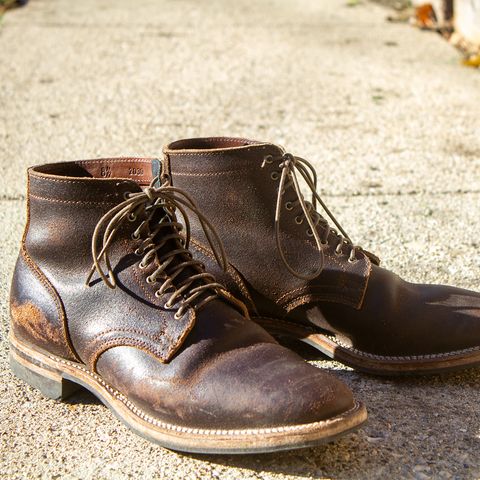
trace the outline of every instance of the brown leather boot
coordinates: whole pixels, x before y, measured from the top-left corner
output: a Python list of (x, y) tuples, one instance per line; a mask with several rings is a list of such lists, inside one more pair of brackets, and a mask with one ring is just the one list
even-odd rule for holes
[(260, 452), (305, 447), (329, 440), (356, 427), (366, 419), (366, 412), (343, 383), (280, 346), (259, 326), (247, 318), (244, 305), (229, 294), (188, 251), (188, 228), (185, 237), (180, 236), (181, 224), (176, 220), (175, 211), (195, 213), (221, 263), (226, 261), (214, 231), (186, 194), (172, 187), (155, 187), (151, 172), (152, 159), (104, 159), (44, 165), (29, 170), (28, 219), (11, 289), (11, 366), (16, 375), (54, 399), (63, 398), (82, 386), (93, 392), (134, 431), (169, 448), (193, 452), (225, 453)]
[[(212, 221), (223, 241), (231, 264), (226, 275), (222, 274), (212, 262), (212, 256), (197, 222), (192, 225), (193, 247), (212, 271), (217, 271), (227, 287), (246, 303), (255, 319), (272, 334), (291, 336), (311, 344), (330, 357), (363, 371), (380, 374), (431, 373), (468, 366), (480, 363), (480, 294), (447, 286), (411, 284), (381, 267), (376, 256), (353, 244), (345, 232), (332, 216), (316, 191), (316, 173), (307, 161), (287, 153), (276, 145), (242, 139), (222, 138), (178, 140), (165, 148), (165, 173), (171, 175), (173, 186), (186, 189), (199, 206)], [(300, 190), (301, 179), (312, 192), (312, 202), (305, 201)], [(335, 227), (319, 214), (316, 208), (323, 208)]]

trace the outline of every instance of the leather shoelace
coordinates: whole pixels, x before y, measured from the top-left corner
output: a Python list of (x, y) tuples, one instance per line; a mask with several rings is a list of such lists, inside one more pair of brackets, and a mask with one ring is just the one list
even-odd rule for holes
[[(310, 280), (314, 279), (322, 272), (324, 265), (324, 255), (322, 247), (328, 245), (329, 239), (333, 237), (338, 240), (335, 251), (337, 255), (343, 255), (343, 248), (350, 248), (349, 261), (354, 263), (357, 259), (357, 252), (362, 251), (361, 247), (354, 245), (349, 237), (323, 201), (317, 191), (317, 177), (314, 167), (305, 159), (286, 153), (281, 156), (279, 167), (282, 173), (272, 172), (272, 180), (280, 179), (276, 204), (275, 219), (275, 234), (278, 251), (285, 266), (292, 274), (301, 279)], [(292, 187), (298, 199), (285, 203), (285, 208), (292, 211), (300, 205), (303, 214), (309, 226), (306, 234), (313, 236), (321, 259), (320, 266), (311, 274), (306, 274), (295, 270), (289, 263), (282, 248), (280, 231), (280, 221), (283, 204), (283, 199), (286, 189)], [(301, 190), (297, 173), (301, 175), (311, 192), (311, 202), (305, 201)], [(338, 230), (331, 228), (328, 221), (317, 210), (317, 202), (321, 206)], [(272, 155), (267, 155), (262, 164), (262, 168), (276, 160)], [(323, 234), (320, 238), (317, 227), (320, 223), (323, 227)], [(303, 223), (301, 217), (297, 216), (296, 223)]]
[[(188, 250), (190, 239), (190, 223), (188, 219), (187, 210), (196, 215), (199, 220), (218, 263), (224, 270), (227, 265), (225, 251), (218, 235), (211, 224), (198, 209), (191, 198), (183, 190), (167, 185), (155, 188), (156, 178), (141, 192), (125, 194), (126, 199), (107, 212), (97, 223), (92, 238), (92, 250), (93, 264), (86, 281), (87, 286), (95, 270), (109, 288), (116, 288), (116, 281), (109, 257), (109, 248), (122, 225), (127, 221), (140, 223), (132, 235), (133, 240), (142, 240), (135, 253), (143, 258), (138, 266), (143, 269), (156, 262), (157, 268), (145, 279), (149, 283), (161, 283), (160, 288), (154, 293), (158, 298), (170, 290), (171, 294), (164, 308), (173, 308), (178, 301), (179, 307), (174, 317), (180, 318), (189, 306), (199, 308), (218, 296), (225, 288), (216, 282), (213, 276), (205, 271), (202, 263), (194, 259)], [(184, 227), (176, 220), (175, 211), (179, 210), (185, 222), (185, 237), (179, 233)], [(152, 221), (159, 208), (162, 218), (158, 221)], [(187, 272), (186, 279), (180, 279), (182, 273)], [(102, 230), (101, 247), (99, 251), (99, 241)], [(140, 214), (145, 219), (139, 220)], [(197, 299), (196, 305), (191, 304)]]

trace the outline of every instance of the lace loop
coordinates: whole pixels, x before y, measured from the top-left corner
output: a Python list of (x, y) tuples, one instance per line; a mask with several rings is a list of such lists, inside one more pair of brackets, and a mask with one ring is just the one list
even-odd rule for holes
[[(353, 263), (356, 259), (356, 252), (361, 250), (359, 246), (354, 246), (350, 238), (333, 215), (317, 192), (317, 175), (313, 166), (306, 160), (288, 153), (281, 155), (281, 162), (279, 166), (281, 173), (271, 174), (272, 179), (280, 178), (277, 197), (275, 215), (275, 234), (278, 251), (285, 266), (294, 276), (306, 280), (311, 280), (317, 277), (323, 270), (325, 261), (322, 247), (327, 246), (329, 236), (336, 235), (339, 239), (335, 252), (341, 256), (343, 246), (349, 246), (351, 250), (348, 260)], [(287, 210), (292, 210), (296, 205), (300, 205), (304, 217), (307, 221), (309, 227), (307, 231), (309, 236), (314, 238), (320, 257), (320, 265), (311, 275), (296, 271), (289, 263), (282, 248), (281, 239), (280, 220), (285, 190), (292, 186), (297, 197), (295, 201), (286, 202)], [(311, 192), (311, 202), (305, 201), (299, 182), (299, 175), (305, 182)], [(317, 211), (318, 203), (337, 228), (340, 234), (329, 226), (328, 220), (321, 216)], [(268, 164), (272, 163), (272, 156), (268, 155), (260, 167), (264, 168)], [(317, 227), (320, 223), (325, 227), (325, 234), (320, 238)], [(295, 222), (301, 224), (300, 217), (296, 215)]]
[[(221, 284), (217, 283), (212, 275), (204, 271), (201, 262), (193, 259), (188, 249), (190, 241), (190, 224), (186, 210), (196, 215), (219, 265), (225, 270), (227, 266), (226, 256), (221, 240), (211, 224), (199, 210), (191, 198), (184, 191), (169, 185), (154, 188), (155, 178), (151, 184), (140, 192), (131, 193), (120, 203), (107, 212), (98, 222), (93, 232), (91, 248), (93, 264), (85, 282), (88, 286), (95, 271), (109, 288), (116, 288), (116, 281), (109, 257), (109, 248), (125, 221), (134, 221), (141, 215), (146, 216), (145, 220), (141, 221), (131, 237), (142, 240), (134, 253), (142, 257), (138, 267), (145, 269), (156, 260), (156, 269), (148, 275), (149, 283), (156, 283), (162, 277), (163, 283), (154, 294), (158, 297), (171, 289), (171, 295), (167, 302), (170, 307), (180, 302), (176, 318), (182, 317), (189, 305), (203, 295), (204, 297), (194, 308), (199, 308), (217, 296), (224, 288)], [(185, 269), (190, 269), (188, 278), (174, 286), (174, 282)], [(159, 250), (172, 240), (177, 248), (169, 248), (165, 254), (159, 257)], [(176, 220), (176, 210), (181, 213), (185, 226), (185, 237), (179, 235), (184, 226)], [(164, 216), (158, 221), (152, 222), (154, 214), (159, 209), (163, 209)], [(167, 229), (166, 235), (158, 235), (162, 229)], [(165, 272), (169, 266), (171, 271)], [(151, 230), (151, 223), (155, 225)]]

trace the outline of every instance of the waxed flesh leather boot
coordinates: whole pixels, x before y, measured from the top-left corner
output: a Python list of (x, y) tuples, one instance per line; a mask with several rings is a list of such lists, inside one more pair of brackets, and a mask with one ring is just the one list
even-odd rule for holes
[(203, 226), (220, 265), (225, 263), (224, 251), (208, 221), (184, 192), (169, 186), (160, 186), (151, 173), (158, 160), (122, 158), (48, 164), (28, 170), (28, 220), (13, 278), (11, 293), (11, 367), (16, 375), (52, 398), (61, 399), (84, 387), (92, 391), (130, 428), (141, 435), (166, 447), (183, 451), (209, 453), (263, 452), (309, 446), (329, 440), (356, 427), (366, 419), (366, 412), (343, 383), (278, 344), (260, 326), (249, 319), (244, 304), (228, 293), (188, 250), (189, 232), (182, 236), (177, 212), (188, 226), (188, 212)]
[[(229, 289), (245, 302), (255, 320), (274, 335), (289, 336), (311, 344), (325, 354), (357, 369), (376, 374), (432, 373), (475, 365), (480, 362), (480, 293), (448, 286), (413, 284), (382, 268), (377, 257), (353, 243), (316, 191), (317, 174), (309, 162), (286, 152), (283, 148), (272, 144), (237, 138), (201, 138), (175, 141), (164, 149), (164, 178), (177, 187), (186, 189), (205, 214), (210, 217), (224, 244), (230, 263), (227, 273), (220, 272), (213, 262), (211, 252), (196, 221), (192, 226), (193, 248), (211, 272), (216, 272)], [(302, 184), (312, 195), (311, 201), (306, 201), (302, 193)]]

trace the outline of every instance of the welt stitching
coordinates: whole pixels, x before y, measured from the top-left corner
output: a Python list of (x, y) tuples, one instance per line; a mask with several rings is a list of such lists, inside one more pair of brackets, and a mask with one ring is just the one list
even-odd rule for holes
[(26, 240), (30, 225), (30, 176), (27, 176), (27, 188), (26, 209), (26, 225), (23, 234), (21, 242), (21, 249), (26, 251)]
[(284, 304), (283, 306), (288, 312), (300, 305), (305, 301), (334, 301), (345, 304), (347, 301), (352, 303), (356, 302), (356, 298), (351, 297), (347, 296), (343, 296), (323, 294), (314, 294), (312, 295), (304, 295)]
[[(230, 153), (235, 151), (235, 149), (230, 149), (222, 149), (218, 151), (205, 151), (191, 152), (173, 151), (168, 152), (169, 155), (176, 156), (174, 155), (183, 156), (195, 157), (216, 156), (226, 156)], [(250, 146), (246, 148), (241, 150), (242, 153), (250, 152), (253, 150)]]
[(104, 336), (114, 332), (120, 332), (133, 333), (144, 336), (150, 340), (155, 341), (161, 340), (162, 336), (167, 336), (163, 330), (159, 334), (152, 335), (140, 329), (133, 328), (127, 327), (120, 327), (118, 328), (113, 328), (102, 331), (98, 334), (98, 337)]
[(39, 200), (43, 200), (52, 202), (56, 203), (69, 204), (77, 204), (96, 205), (115, 204), (119, 202), (108, 200), (100, 201), (68, 200), (64, 200), (45, 197), (40, 196), (29, 193), (29, 197)]
[[(153, 304), (157, 304), (160, 300), (161, 299), (156, 300), (144, 287), (143, 283), (140, 280), (136, 270), (137, 266), (135, 265), (132, 271), (133, 274), (135, 278), (137, 284), (144, 294)], [(165, 318), (162, 311), (161, 315), (164, 320)], [(127, 243), (126, 240), (125, 243)]]
[[(47, 175), (53, 175), (48, 173), (44, 174), (40, 174), (36, 172), (32, 172), (28, 175), (33, 179), (40, 182), (52, 182), (59, 183), (76, 184), (80, 184), (84, 185), (87, 183), (94, 182), (98, 184), (103, 183), (109, 185), (113, 180), (117, 179), (113, 177), (108, 179), (88, 177), (83, 177), (82, 180), (71, 180), (67, 179), (53, 178)], [(118, 180), (122, 180), (119, 177)]]
[(129, 157), (114, 159), (107, 159), (101, 160), (103, 159), (93, 160), (85, 160), (75, 161), (74, 163), (83, 165), (113, 163), (118, 164), (130, 164), (133, 162), (142, 163), (150, 165), (152, 159), (141, 158)]
[[(293, 294), (302, 292), (306, 291), (307, 292), (311, 290), (322, 289), (329, 286), (327, 285), (312, 285), (310, 286), (306, 286), (297, 288), (287, 292), (277, 299), (278, 302), (280, 302), (288, 297)], [(312, 293), (313, 297), (319, 294)], [(291, 299), (293, 300), (286, 301), (291, 302), (295, 300), (296, 299)], [(338, 296), (338, 298), (342, 298), (342, 296)], [(330, 294), (329, 297), (333, 297)], [(351, 297), (347, 295), (347, 298)]]
[(238, 138), (230, 137), (206, 137), (205, 141), (206, 140), (222, 140), (222, 141), (226, 140), (230, 141), (234, 143), (243, 144), (246, 142), (250, 142), (248, 143), (251, 144), (251, 140)]
[(168, 348), (166, 354), (164, 354), (158, 349), (141, 340), (125, 337), (116, 337), (106, 342), (101, 342), (95, 350), (91, 354), (90, 366), (93, 371), (96, 371), (96, 364), (102, 353), (115, 346), (128, 346), (139, 347), (143, 350), (152, 354), (163, 362), (167, 360), (172, 348)]
[(366, 265), (366, 280), (364, 284), (364, 286), (360, 299), (359, 303), (357, 308), (361, 308), (363, 304), (368, 286), (370, 278), (372, 267), (371, 261), (369, 260)]
[(246, 173), (248, 172), (247, 168), (242, 170), (231, 170), (212, 172), (199, 173), (193, 172), (175, 172), (174, 176), (181, 176), (202, 177), (219, 176), (223, 175), (236, 174), (241, 174)]
[(257, 434), (280, 433), (290, 431), (299, 431), (317, 426), (331, 424), (348, 415), (358, 409), (359, 405), (355, 404), (351, 409), (332, 419), (297, 425), (289, 425), (278, 427), (269, 427), (256, 429), (232, 430), (210, 430), (198, 428), (184, 427), (178, 425), (165, 423), (150, 416), (137, 407), (122, 394), (108, 384), (97, 374), (75, 363), (49, 355), (50, 360), (67, 365), (83, 372), (91, 377), (100, 384), (111, 394), (120, 401), (133, 413), (145, 421), (158, 427), (178, 432), (202, 435), (248, 435)]
[[(449, 356), (454, 356), (477, 351), (480, 351), (480, 347), (472, 347), (465, 349), (448, 352), (441, 354), (412, 355), (408, 356), (385, 356), (373, 354), (356, 349), (343, 344), (335, 339), (328, 336), (328, 338), (340, 347), (350, 351), (358, 355), (370, 358), (387, 360), (404, 359), (410, 360), (421, 359), (428, 359), (443, 358)], [(278, 323), (282, 323), (289, 326), (300, 326), (296, 324), (287, 320), (283, 320), (270, 317), (257, 317), (260, 318), (264, 318)], [(323, 336), (327, 336), (320, 333), (316, 330), (308, 326), (300, 325), (301, 328), (306, 330), (314, 334), (317, 334)]]

